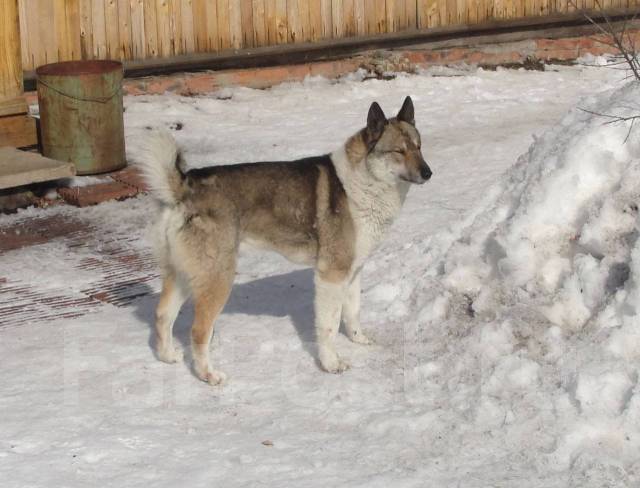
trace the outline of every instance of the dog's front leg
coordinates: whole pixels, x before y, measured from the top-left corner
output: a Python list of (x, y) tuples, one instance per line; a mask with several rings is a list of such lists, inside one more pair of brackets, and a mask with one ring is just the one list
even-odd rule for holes
[(348, 286), (347, 291), (343, 299), (342, 317), (345, 327), (346, 334), (352, 342), (368, 345), (373, 343), (362, 331), (359, 318), (361, 290), (360, 279), (360, 271), (352, 279)]
[(345, 371), (350, 366), (346, 362), (339, 358), (335, 350), (335, 338), (339, 328), (342, 305), (346, 284), (343, 282), (333, 282), (325, 280), (316, 273), (315, 282), (315, 308), (316, 332), (318, 347), (319, 360), (322, 366), (327, 372), (334, 373), (339, 373)]

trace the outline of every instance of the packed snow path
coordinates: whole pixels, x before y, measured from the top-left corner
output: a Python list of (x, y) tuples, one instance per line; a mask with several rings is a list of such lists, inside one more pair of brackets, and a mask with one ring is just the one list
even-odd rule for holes
[[(630, 486), (638, 481), (638, 464), (617, 454), (629, 451), (615, 443), (636, 442), (637, 431), (602, 446), (602, 424), (595, 431), (576, 414), (557, 410), (557, 392), (532, 379), (538, 375), (559, 375), (558, 370), (523, 357), (526, 341), (516, 348), (509, 346), (512, 332), (499, 323), (483, 325), (481, 338), (473, 335), (474, 318), (465, 315), (439, 323), (426, 316), (411, 319), (412, 292), (425, 274), (422, 259), (449, 227), (482, 210), (477, 207), (504, 171), (513, 166), (534, 140), (584, 98), (621, 84), (622, 73), (606, 69), (553, 67), (548, 72), (435, 71), (388, 81), (361, 81), (357, 75), (337, 83), (316, 79), (263, 91), (238, 88), (201, 98), (139, 97), (126, 99), (127, 142), (132, 149), (146, 127), (171, 126), (191, 165), (294, 158), (332, 151), (364, 123), (368, 106), (375, 99), (391, 117), (407, 94), (413, 97), (426, 158), (435, 174), (428, 185), (412, 189), (402, 214), (364, 270), (362, 323), (378, 344), (364, 348), (339, 337), (338, 350), (353, 363), (352, 369), (338, 377), (320, 372), (313, 359), (312, 273), (271, 254), (243, 251), (232, 297), (217, 325), (212, 354), (214, 365), (229, 374), (229, 383), (218, 389), (196, 381), (185, 364), (170, 366), (156, 361), (149, 347), (158, 280), (146, 281), (146, 295), (134, 301), (95, 303), (78, 318), (39, 318), (10, 327), (0, 326), (0, 479), (5, 487), (96, 486), (237, 487), (241, 486), (488, 487)], [(149, 197), (81, 210), (55, 208), (2, 217), (2, 225), (47, 214), (90, 222), (97, 236), (111, 235), (110, 241), (88, 247), (57, 240), (0, 254), (0, 291), (17, 280), (44, 292), (79, 293), (92, 288), (101, 269), (77, 265), (117, 244), (148, 257), (145, 229), (153, 212)], [(593, 390), (584, 381), (581, 399), (608, 394), (630, 396), (634, 377), (613, 371), (609, 391), (592, 364)], [(176, 324), (177, 341), (187, 348), (191, 308), (186, 306)], [(481, 370), (480, 355), (499, 374)], [(145, 263), (136, 272), (154, 277)], [(624, 420), (611, 418), (612, 432)]]

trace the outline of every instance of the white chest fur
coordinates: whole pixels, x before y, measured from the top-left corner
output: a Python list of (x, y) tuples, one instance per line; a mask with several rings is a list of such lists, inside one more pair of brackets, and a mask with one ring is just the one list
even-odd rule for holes
[(359, 268), (367, 257), (377, 246), (401, 209), (410, 184), (402, 182), (392, 184), (377, 181), (367, 174), (366, 168), (352, 168), (343, 149), (331, 155), (338, 175), (348, 196), (349, 206), (354, 223), (356, 240), (355, 245), (355, 258), (354, 269)]

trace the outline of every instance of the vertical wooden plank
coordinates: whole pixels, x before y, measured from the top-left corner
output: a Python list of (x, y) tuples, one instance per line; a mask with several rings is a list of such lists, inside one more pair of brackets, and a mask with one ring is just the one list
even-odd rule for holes
[(430, 0), (417, 0), (416, 18), (417, 18), (416, 24), (418, 29), (423, 29), (427, 28), (429, 24), (428, 21), (429, 6)]
[(207, 27), (207, 16), (205, 0), (192, 0), (191, 7), (193, 22), (194, 51), (199, 52), (205, 52), (208, 50)]
[(55, 53), (51, 58), (51, 62), (55, 62), (69, 59), (68, 58), (68, 53), (69, 47), (66, 41), (66, 29), (65, 6), (65, 0), (53, 0), (53, 18), (54, 44), (49, 45)]
[(343, 0), (343, 19), (344, 29), (343, 29), (345, 37), (353, 37), (356, 33), (355, 8), (355, 4), (354, 0)]
[[(32, 49), (32, 42), (33, 33), (28, 21), (26, 4), (26, 0), (17, 0), (21, 46), (21, 51), (22, 65), (24, 70), (30, 70), (34, 69), (34, 65), (32, 63), (32, 50), (36, 48), (37, 44), (34, 44)], [(8, 21), (10, 18), (9, 14), (1, 20)]]
[[(468, 24), (477, 24), (478, 20), (478, 0), (468, 0), (467, 5), (467, 10), (466, 15)], [(521, 0), (519, 1), (525, 1)]]
[(111, 59), (119, 59), (120, 48), (118, 6), (117, 0), (106, 0), (105, 5), (104, 16), (105, 24), (106, 56)]
[(488, 8), (487, 4), (489, 0), (478, 0), (478, 23), (482, 23), (486, 21), (488, 17)]
[(386, 0), (385, 10), (386, 24), (386, 29), (382, 32), (394, 32), (396, 27), (396, 1), (402, 1), (400, 0)]
[(277, 35), (276, 12), (276, 0), (265, 0), (265, 29), (267, 41), (268, 45), (273, 45), (277, 43)]
[(406, 0), (406, 4), (405, 9), (406, 7), (407, 25), (407, 29), (418, 29), (417, 5), (419, 0)]
[(252, 0), (253, 19), (254, 43), (255, 46), (264, 46), (268, 45), (268, 38), (266, 26), (266, 15), (265, 0)]
[(298, 0), (287, 0), (286, 3), (287, 12), (288, 34), (288, 42), (293, 43), (297, 42), (301, 42), (302, 38), (302, 29), (300, 23), (299, 8), (299, 4)]
[(394, 17), (394, 23), (395, 25), (394, 32), (398, 32), (406, 29), (407, 25), (406, 6), (406, 0), (395, 0)]
[(302, 33), (301, 41), (307, 42), (312, 39), (310, 13), (311, 8), (308, 0), (298, 0), (298, 4), (299, 20)]
[(22, 94), (22, 78), (23, 76), (20, 33), (19, 7), (17, 0), (0, 0), (0, 10), (2, 14), (0, 17), (0, 101), (14, 99)]
[(191, 53), (195, 52), (195, 37), (192, 0), (181, 0), (180, 11), (181, 19), (180, 28), (181, 26), (180, 44), (182, 53)]
[(217, 14), (218, 44), (220, 49), (229, 49), (231, 45), (230, 21), (229, 16), (229, 0), (217, 0)]
[(92, 57), (96, 59), (103, 59), (108, 58), (107, 51), (106, 23), (105, 18), (105, 4), (104, 0), (91, 0), (91, 27), (93, 40), (92, 41)]
[(333, 24), (332, 1), (330, 0), (321, 0), (322, 31), (322, 37), (326, 39), (332, 38), (333, 34)]
[(354, 5), (354, 17), (356, 32), (358, 36), (366, 35), (367, 31), (366, 14), (366, 4), (365, 0), (355, 0)]
[(229, 0), (229, 19), (231, 43), (231, 46), (236, 49), (241, 48), (242, 44), (243, 35), (242, 33), (241, 0)]
[(144, 7), (144, 0), (131, 0), (130, 3), (132, 40), (131, 49), (131, 54), (133, 59), (143, 59), (147, 57), (145, 30)]
[(93, 49), (92, 16), (92, 4), (91, 0), (80, 0), (79, 8), (80, 26), (80, 55), (81, 59), (89, 59), (92, 57)]
[(374, 33), (385, 33), (387, 30), (387, 15), (386, 4), (385, 0), (374, 0), (375, 29)]
[[(456, 25), (463, 25), (467, 23), (467, 0), (457, 0), (456, 9)], [(515, 0), (520, 1), (522, 0)]]
[(287, 0), (276, 0), (276, 9), (275, 13), (276, 21), (276, 31), (277, 43), (280, 44), (286, 43), (288, 40), (288, 31), (287, 8)]
[(332, 37), (338, 39), (344, 37), (345, 29), (343, 14), (343, 0), (332, 0), (332, 24), (333, 28)]
[(207, 50), (211, 52), (219, 50), (218, 22), (217, 9), (217, 2), (214, 0), (205, 0), (206, 20)]
[(241, 17), (242, 43), (243, 47), (248, 48), (255, 46), (255, 33), (253, 23), (253, 0), (241, 0)]
[[(449, 14), (448, 10), (449, 0), (437, 0), (438, 5), (439, 25), (444, 26), (449, 25)], [(502, 1), (500, 0), (493, 0), (496, 1)]]
[(169, 0), (156, 0), (156, 10), (155, 8), (157, 27), (156, 26), (157, 34), (157, 45), (158, 55), (164, 57), (170, 56), (172, 54), (171, 43), (171, 32), (170, 9)]
[(31, 7), (28, 10), (30, 19), (29, 23), (37, 33), (38, 45), (37, 55), (35, 61), (36, 66), (57, 60), (56, 41), (56, 27), (53, 21), (55, 13), (54, 8), (54, 3), (49, 0), (38, 0), (35, 4), (31, 3)]
[(145, 50), (147, 57), (156, 57), (159, 55), (158, 32), (157, 20), (156, 1), (154, 0), (144, 0), (143, 12), (144, 22)]
[(320, 39), (323, 37), (322, 14), (322, 5), (321, 0), (309, 0), (309, 18), (310, 40), (315, 41)]
[(132, 59), (132, 42), (131, 19), (131, 6), (129, 0), (118, 0), (117, 4), (119, 28), (119, 59)]
[(169, 0), (170, 31), (170, 35), (171, 51), (172, 55), (184, 54), (182, 31), (182, 0)]
[(67, 43), (68, 43), (70, 52), (69, 59), (76, 60), (82, 59), (81, 37), (80, 0), (67, 0), (65, 4), (66, 28)]
[(455, 25), (457, 22), (457, 0), (446, 0), (446, 21), (445, 25)]

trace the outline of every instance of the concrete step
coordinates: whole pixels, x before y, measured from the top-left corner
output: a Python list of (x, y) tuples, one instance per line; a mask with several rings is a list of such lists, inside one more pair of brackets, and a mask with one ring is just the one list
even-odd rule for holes
[(46, 158), (37, 153), (18, 150), (12, 147), (0, 147), (0, 190), (10, 188), (63, 178), (73, 177), (75, 174), (75, 168), (72, 163), (64, 162)]

